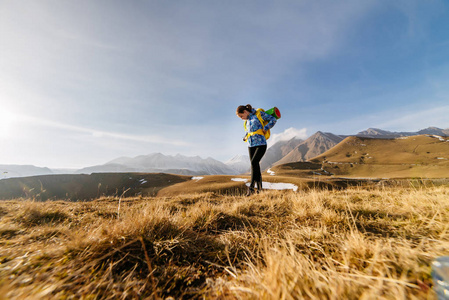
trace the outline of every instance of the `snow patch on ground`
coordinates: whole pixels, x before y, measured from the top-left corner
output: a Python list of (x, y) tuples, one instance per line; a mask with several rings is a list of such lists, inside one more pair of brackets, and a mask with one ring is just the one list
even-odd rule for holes
[[(290, 183), (276, 183), (266, 182), (262, 182), (262, 185), (263, 189), (276, 190), (283, 190), (290, 189), (294, 191), (296, 191), (298, 190), (298, 186), (295, 185)], [(245, 184), (248, 186), (251, 184), (249, 183)]]
[[(280, 190), (290, 189), (294, 191), (296, 191), (298, 190), (298, 186), (295, 185), (290, 183), (276, 183), (266, 182), (262, 182), (262, 185), (263, 189)], [(247, 182), (250, 180), (243, 178), (231, 178), (232, 181), (243, 182)], [(249, 186), (250, 184), (251, 183), (246, 183), (246, 186)]]
[(268, 173), (272, 176), (276, 175), (275, 174), (275, 172), (270, 169), (268, 169), (267, 172)]
[(239, 178), (231, 178), (231, 181), (242, 182), (247, 182), (248, 180), (249, 179)]
[(449, 140), (446, 139), (441, 136), (435, 135), (429, 135), (427, 136), (432, 137), (438, 139), (443, 142), (449, 142)]
[(447, 141), (445, 139), (440, 136), (435, 135), (431, 136), (438, 139), (441, 141)]
[(204, 178), (205, 177), (193, 177), (190, 179), (198, 181)]
[(144, 184), (148, 182), (144, 179), (140, 179), (142, 180), (139, 180), (140, 184)]

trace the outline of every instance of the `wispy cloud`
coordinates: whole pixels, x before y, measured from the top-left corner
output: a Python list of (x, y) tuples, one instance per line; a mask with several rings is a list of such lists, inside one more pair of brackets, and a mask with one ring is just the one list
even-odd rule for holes
[(273, 134), (271, 138), (268, 141), (270, 146), (274, 144), (279, 141), (287, 141), (293, 138), (305, 139), (308, 137), (307, 132), (307, 128), (303, 128), (299, 129), (291, 127), (278, 134)]
[[(378, 123), (376, 127), (384, 129), (400, 130), (409, 131), (418, 130), (426, 128), (430, 126), (434, 126), (439, 127), (444, 129), (449, 126), (448, 120), (449, 110), (449, 105), (445, 105), (443, 106), (435, 107), (428, 109), (417, 111), (410, 112), (402, 111), (400, 114), (396, 112), (396, 116), (392, 117), (389, 121), (385, 121)], [(412, 124), (413, 128), (410, 128)]]
[(357, 114), (349, 115), (345, 118), (340, 118), (333, 122), (323, 122), (315, 126), (314, 130), (328, 131), (337, 134), (351, 135), (370, 128), (377, 128), (392, 131), (406, 131), (408, 132), (420, 130), (431, 126), (435, 126), (444, 129), (449, 127), (448, 119), (449, 111), (449, 105), (444, 105), (428, 108), (425, 101), (422, 101), (421, 105), (413, 105), (415, 106), (397, 108), (387, 107), (381, 111), (369, 112), (369, 111)]
[(21, 115), (20, 118), (21, 122), (25, 122), (32, 126), (38, 125), (52, 128), (56, 129), (69, 131), (74, 132), (82, 133), (86, 134), (95, 138), (108, 138), (126, 140), (146, 143), (151, 144), (162, 144), (174, 146), (188, 146), (189, 144), (182, 140), (174, 139), (171, 137), (166, 137), (158, 135), (137, 135), (106, 131), (102, 130), (98, 130), (90, 128), (72, 125), (54, 121), (42, 119), (30, 116)]

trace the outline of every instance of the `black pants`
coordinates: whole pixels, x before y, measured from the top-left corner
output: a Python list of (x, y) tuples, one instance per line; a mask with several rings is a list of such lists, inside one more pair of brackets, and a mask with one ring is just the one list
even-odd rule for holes
[(258, 188), (262, 190), (262, 179), (260, 166), (260, 162), (265, 153), (267, 149), (267, 145), (263, 145), (261, 146), (249, 147), (249, 155), (251, 163), (251, 180), (250, 187), (254, 189), (255, 183), (258, 183)]

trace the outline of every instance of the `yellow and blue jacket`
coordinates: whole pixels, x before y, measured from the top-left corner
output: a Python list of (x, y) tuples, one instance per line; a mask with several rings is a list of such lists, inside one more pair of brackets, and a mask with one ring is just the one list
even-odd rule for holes
[[(251, 147), (266, 145), (267, 143), (266, 138), (263, 134), (263, 130), (267, 131), (273, 127), (277, 121), (276, 118), (270, 115), (266, 114), (263, 110), (259, 110), (253, 109), (249, 116), (248, 120), (245, 121), (244, 125), (246, 133), (245, 136), (247, 138), (248, 146)], [(266, 125), (261, 124), (261, 119), (264, 124)]]

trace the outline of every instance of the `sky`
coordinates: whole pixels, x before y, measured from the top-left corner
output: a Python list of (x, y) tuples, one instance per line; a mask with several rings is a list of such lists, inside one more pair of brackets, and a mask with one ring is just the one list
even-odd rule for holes
[(346, 0), (226, 1), (62, 0), (0, 0), (0, 164), (26, 164), (54, 168), (79, 168), (102, 164), (122, 156), (132, 157), (158, 152), (168, 155), (197, 156), (225, 161), (238, 154), (247, 154), (247, 144), (243, 142), (243, 123), (235, 114), (237, 106), (249, 104), (266, 109), (278, 106), (282, 115), (273, 129), (270, 145), (279, 140), (297, 137), (304, 139), (318, 131), (349, 135), (371, 128), (395, 131), (415, 131), (432, 126), (449, 129), (449, 1), (440, 0)]

